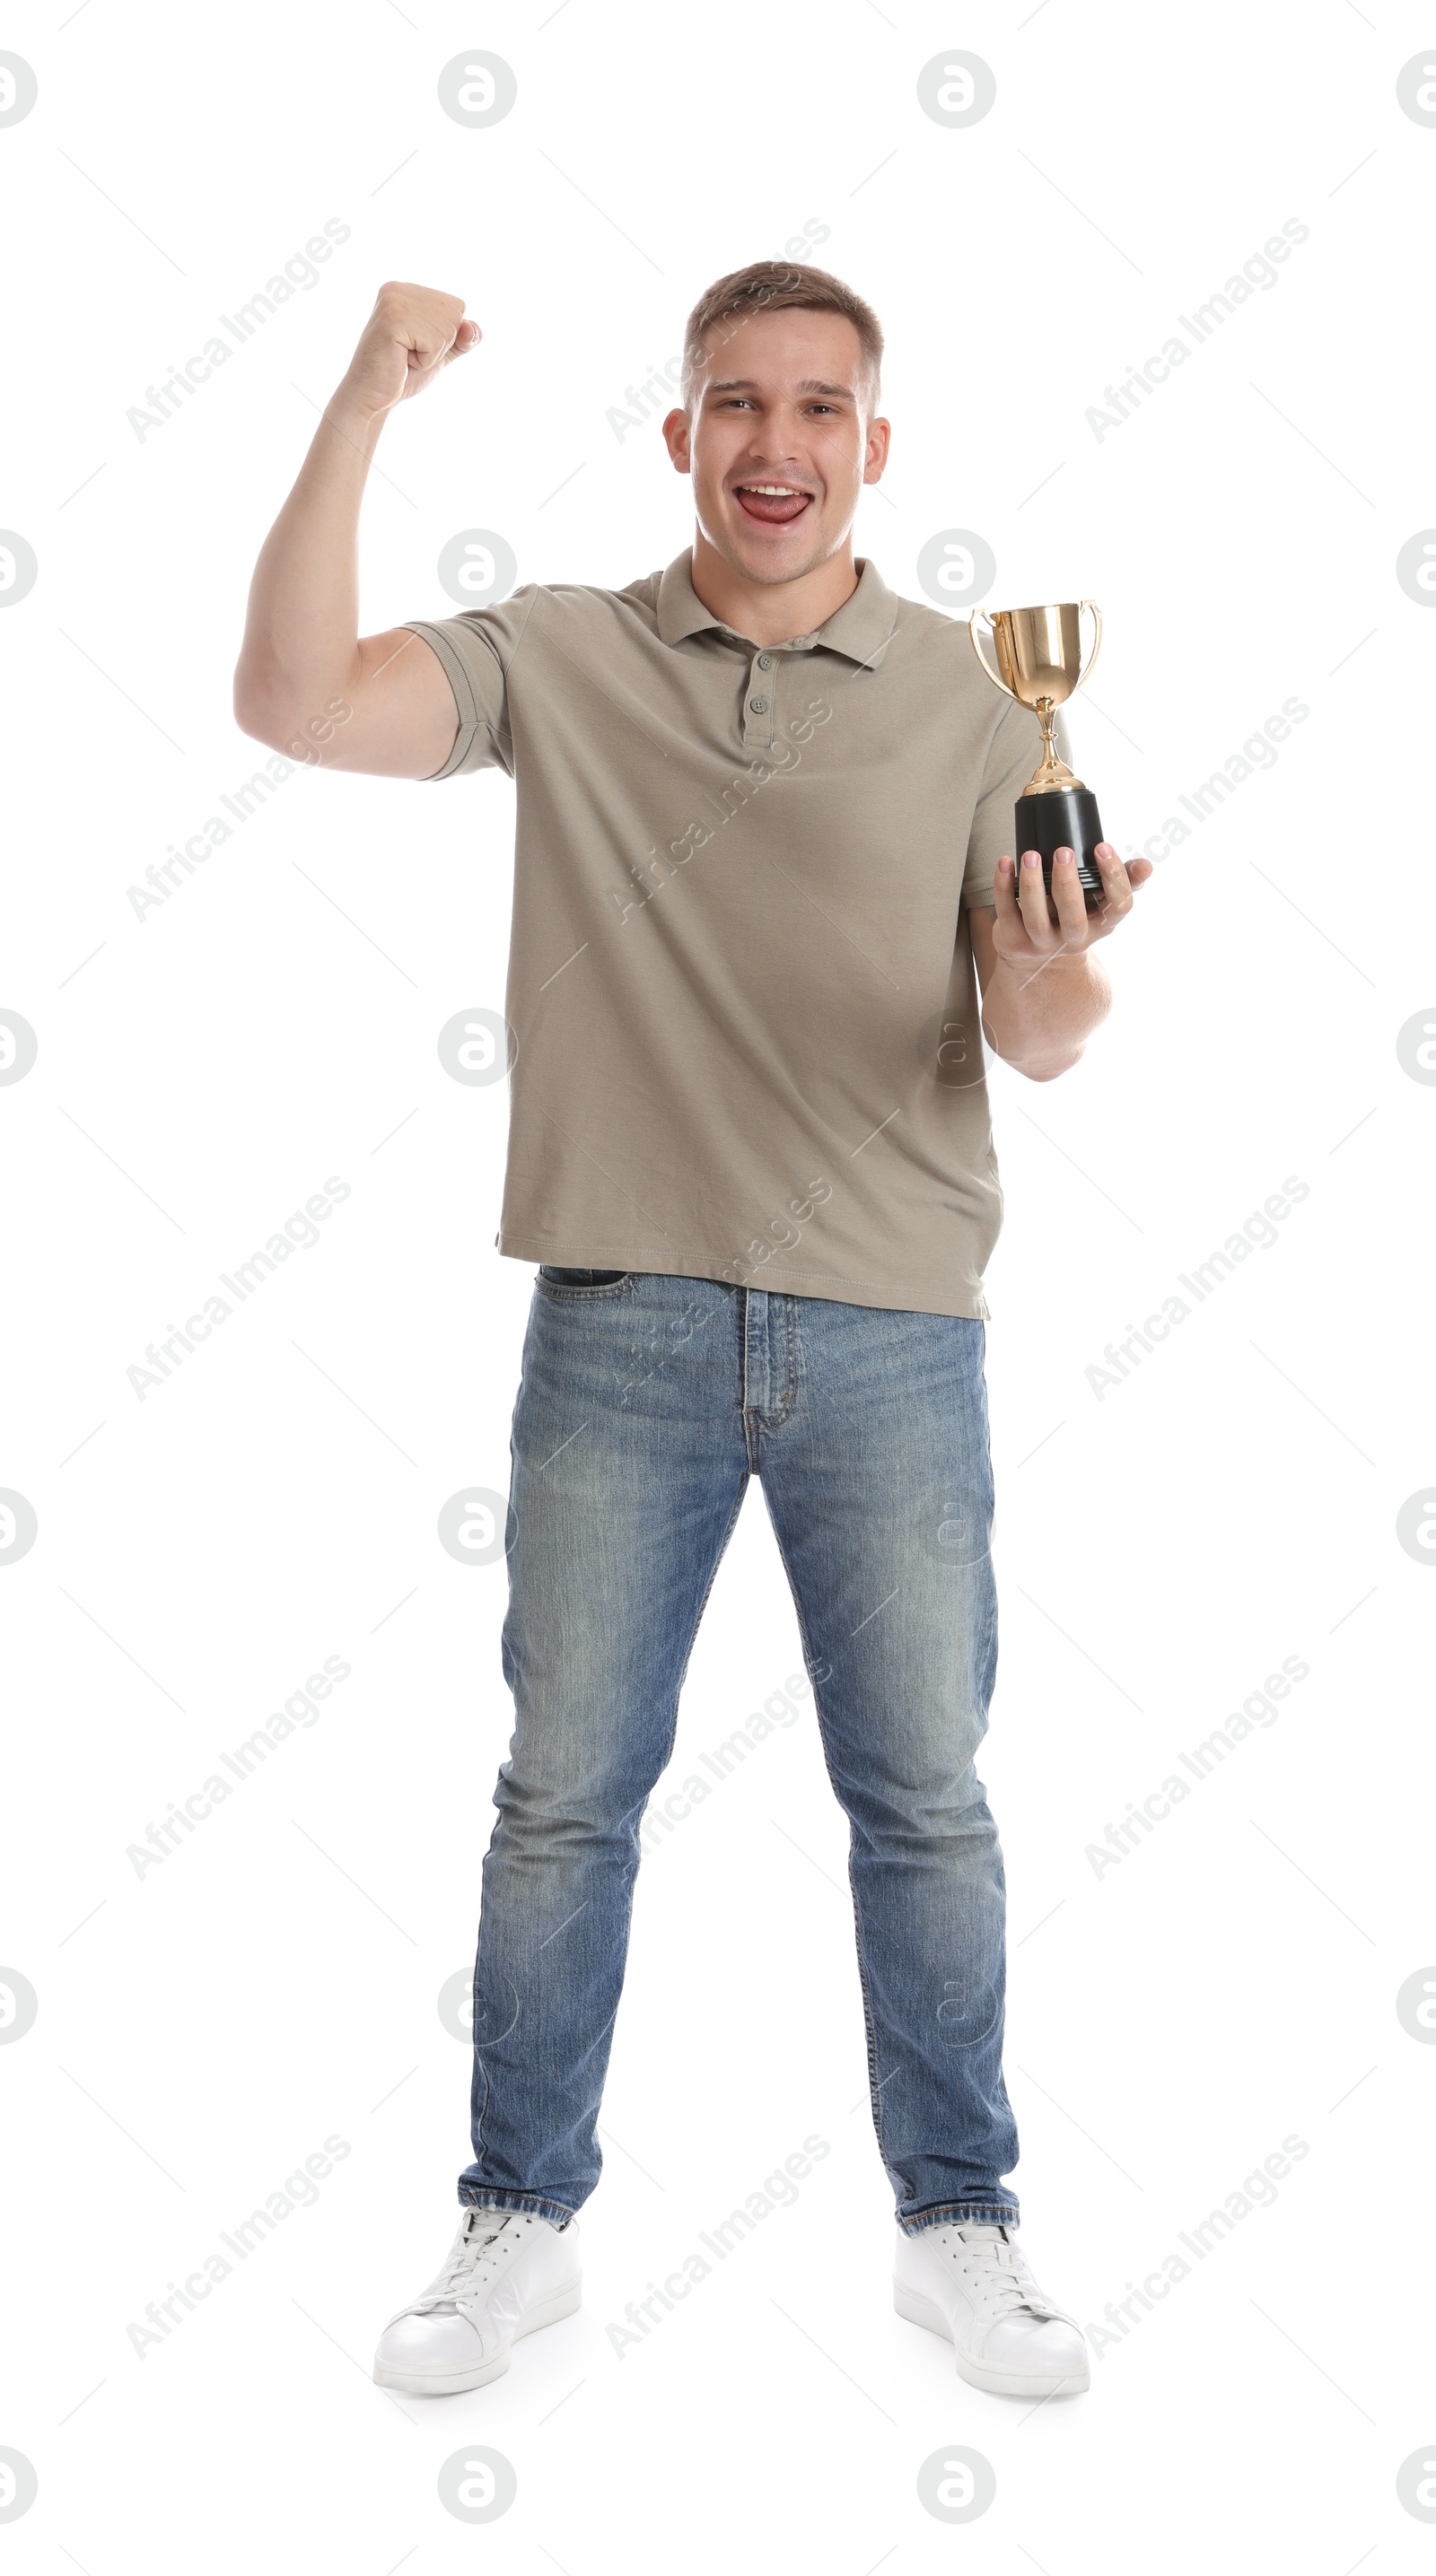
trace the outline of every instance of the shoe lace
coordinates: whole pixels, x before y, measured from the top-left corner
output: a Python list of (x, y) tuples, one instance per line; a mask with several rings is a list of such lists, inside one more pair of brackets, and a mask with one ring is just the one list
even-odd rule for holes
[(983, 2314), (995, 2320), (1024, 2309), (1046, 2319), (1059, 2313), (1038, 2285), (1021, 2248), (1002, 2226), (958, 2226), (946, 2232), (946, 2241), (962, 2272), (965, 2288)]
[(428, 2312), (445, 2305), (457, 2307), (483, 2297), (507, 2265), (509, 2257), (516, 2249), (522, 2232), (513, 2226), (510, 2213), (499, 2211), (472, 2211), (467, 2214), (449, 2254), (436, 2277), (414, 2305), (414, 2312)]

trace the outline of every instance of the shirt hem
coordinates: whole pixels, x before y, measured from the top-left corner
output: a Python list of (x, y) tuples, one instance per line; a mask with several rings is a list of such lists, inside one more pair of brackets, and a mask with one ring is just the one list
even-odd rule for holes
[(905, 1283), (856, 1279), (786, 1268), (775, 1260), (736, 1280), (725, 1275), (743, 1265), (675, 1251), (672, 1247), (640, 1248), (582, 1238), (544, 1238), (530, 1233), (501, 1231), (496, 1240), (502, 1257), (566, 1267), (598, 1267), (708, 1280), (720, 1286), (774, 1288), (780, 1293), (900, 1312), (919, 1312), (989, 1322), (991, 1313), (980, 1288), (968, 1285), (947, 1292)]

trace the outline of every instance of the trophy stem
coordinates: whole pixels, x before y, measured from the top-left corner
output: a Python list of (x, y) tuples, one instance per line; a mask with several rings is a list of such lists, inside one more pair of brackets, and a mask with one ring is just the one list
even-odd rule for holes
[(1055, 744), (1054, 725), (1057, 702), (1048, 694), (1037, 697), (1034, 705), (1042, 730), (1043, 756), (1040, 766), (1024, 792), (1026, 796), (1072, 791), (1082, 788), (1083, 784), (1062, 760)]

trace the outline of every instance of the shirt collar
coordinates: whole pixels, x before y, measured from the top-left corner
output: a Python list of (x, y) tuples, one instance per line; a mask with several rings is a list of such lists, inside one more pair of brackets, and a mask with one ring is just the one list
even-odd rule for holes
[[(817, 644), (859, 664), (877, 667), (896, 627), (898, 603), (870, 559), (858, 559), (859, 584), (846, 602), (810, 636), (793, 638), (785, 649)], [(657, 606), (658, 634), (672, 648), (690, 635), (709, 629), (725, 635), (734, 633), (701, 602), (691, 582), (692, 548), (673, 560), (660, 577)]]

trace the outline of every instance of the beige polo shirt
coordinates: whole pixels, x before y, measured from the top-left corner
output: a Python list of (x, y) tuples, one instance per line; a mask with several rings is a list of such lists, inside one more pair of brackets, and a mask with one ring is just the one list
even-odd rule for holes
[(1040, 757), (1039, 723), (983, 677), (962, 624), (891, 592), (868, 560), (848, 602), (816, 632), (764, 649), (722, 625), (695, 595), (688, 552), (625, 589), (531, 584), (498, 605), (411, 626), (444, 663), (458, 707), (458, 735), (438, 779), (497, 764), (517, 783), (516, 867), (506, 1013), (513, 1035), (509, 1150), (498, 1249), (521, 1260), (676, 1274), (876, 1307), (985, 1318), (982, 1278), (1001, 1217), (967, 910), (991, 903), (995, 858), (1013, 847), (1013, 805)]

